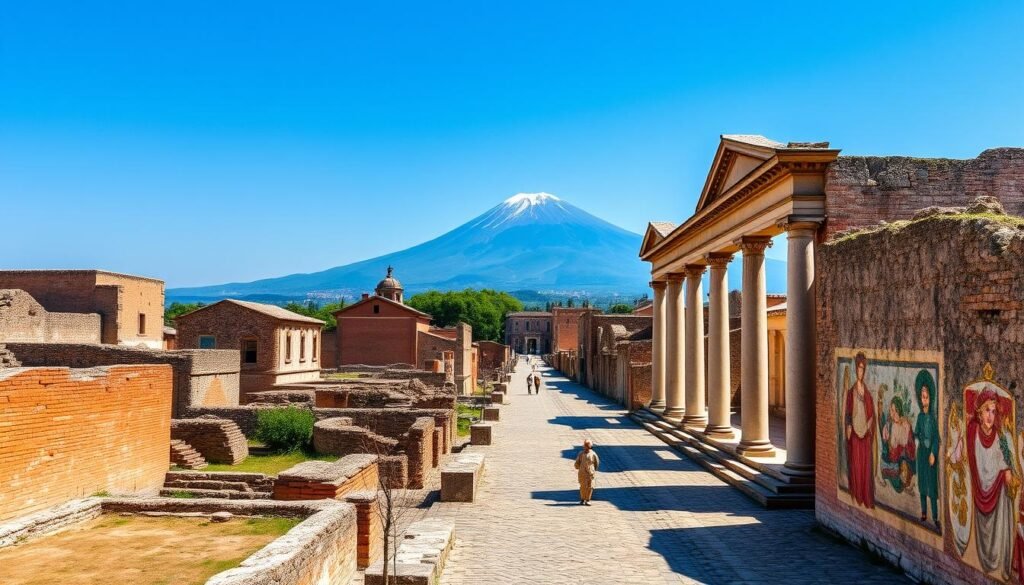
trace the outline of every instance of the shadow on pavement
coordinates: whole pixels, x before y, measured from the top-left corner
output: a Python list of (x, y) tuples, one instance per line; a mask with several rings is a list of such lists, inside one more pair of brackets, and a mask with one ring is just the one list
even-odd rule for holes
[[(637, 427), (633, 422), (623, 417), (610, 416), (606, 417), (594, 416), (557, 416), (548, 420), (549, 423), (567, 426), (575, 430), (602, 429), (636, 429)], [(616, 420), (618, 422), (609, 422), (609, 418)]]

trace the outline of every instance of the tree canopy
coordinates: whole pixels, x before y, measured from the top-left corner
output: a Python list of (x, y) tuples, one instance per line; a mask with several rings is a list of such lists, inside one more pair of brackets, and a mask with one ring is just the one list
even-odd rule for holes
[(504, 342), (504, 326), (505, 318), (508, 313), (523, 310), (523, 303), (506, 293), (487, 289), (480, 290), (466, 289), (461, 291), (430, 291), (412, 296), (407, 302), (409, 306), (431, 315), (435, 326), (450, 327), (461, 321), (473, 326), (473, 341), (486, 340)]
[(608, 314), (629, 314), (633, 312), (633, 306), (626, 303), (617, 303), (611, 305), (608, 310)]
[(203, 307), (205, 304), (201, 302), (193, 303), (188, 303), (172, 302), (170, 306), (165, 309), (164, 320), (164, 324), (167, 326), (174, 327), (174, 319), (179, 316), (193, 311)]
[(337, 325), (336, 320), (333, 313), (345, 307), (344, 299), (337, 302), (322, 304), (310, 300), (306, 303), (290, 302), (284, 306), (285, 309), (302, 315), (325, 321), (324, 330), (329, 331), (336, 329)]

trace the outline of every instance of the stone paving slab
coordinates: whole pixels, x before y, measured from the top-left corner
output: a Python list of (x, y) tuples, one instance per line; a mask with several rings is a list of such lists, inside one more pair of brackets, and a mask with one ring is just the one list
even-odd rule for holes
[[(865, 554), (817, 530), (812, 511), (765, 511), (633, 423), (619, 406), (545, 368), (539, 368), (546, 385), (537, 396), (522, 392), (529, 367), (521, 361), (508, 387), (512, 404), (503, 408), (502, 423), (494, 426), (495, 444), (487, 448), (487, 471), (481, 480), (476, 504), (433, 503), (425, 517), (452, 520), (458, 538), (441, 579), (446, 584), (764, 583), (896, 584), (910, 581), (885, 565), (873, 565)], [(573, 460), (584, 438), (592, 438), (601, 461), (592, 507), (580, 506)]]

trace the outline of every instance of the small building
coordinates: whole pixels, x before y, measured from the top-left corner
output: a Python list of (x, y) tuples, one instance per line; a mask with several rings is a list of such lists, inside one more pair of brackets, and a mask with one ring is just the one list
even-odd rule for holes
[[(163, 342), (164, 282), (157, 279), (98, 270), (0, 270), (0, 289), (17, 289), (25, 292), (50, 314), (65, 314), (59, 320), (68, 322), (67, 314), (99, 315), (100, 322), (99, 340), (105, 344), (143, 346), (154, 349), (162, 349)], [(83, 341), (80, 335), (75, 341)], [(47, 339), (36, 339), (43, 343)]]
[(253, 392), (270, 389), (273, 385), (314, 381), (320, 379), (320, 337), (323, 321), (295, 313), (274, 305), (229, 299), (225, 299), (176, 318), (177, 346), (182, 349), (236, 349), (240, 351), (241, 369), (240, 385), (243, 396)]
[(553, 307), (552, 312), (552, 348), (551, 352), (556, 353), (562, 351), (575, 351), (578, 346), (578, 333), (580, 316), (592, 309), (584, 308), (573, 308)]
[(518, 354), (549, 354), (552, 350), (552, 313), (537, 311), (522, 311), (507, 313), (505, 325), (505, 343), (511, 347)]
[(478, 348), (479, 359), (478, 364), (480, 369), (486, 372), (500, 369), (509, 362), (511, 358), (509, 346), (497, 342), (484, 340), (474, 343)]

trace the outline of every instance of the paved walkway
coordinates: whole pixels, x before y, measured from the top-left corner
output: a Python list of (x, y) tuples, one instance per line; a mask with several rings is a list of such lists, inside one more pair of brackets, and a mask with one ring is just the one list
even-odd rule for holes
[[(762, 583), (888, 584), (909, 582), (885, 566), (872, 565), (864, 554), (815, 530), (812, 511), (765, 511), (631, 422), (620, 407), (543, 367), (547, 387), (539, 396), (525, 394), (526, 364), (521, 361), (511, 383), (510, 404), (503, 407), (493, 446), (471, 447), (488, 453), (478, 501), (473, 504), (435, 503), (426, 515), (455, 519), (457, 543), (443, 575), (445, 585), (473, 584)], [(572, 462), (580, 443), (589, 436), (602, 460), (592, 507), (580, 506)]]

